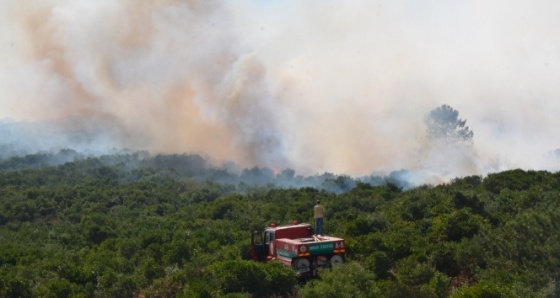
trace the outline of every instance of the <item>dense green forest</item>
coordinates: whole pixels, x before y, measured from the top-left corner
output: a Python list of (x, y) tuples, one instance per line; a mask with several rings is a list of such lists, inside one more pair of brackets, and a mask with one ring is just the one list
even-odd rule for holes
[[(398, 183), (394, 176), (357, 179), (329, 174), (312, 177), (295, 176), (291, 169), (275, 173), (265, 168), (244, 169), (237, 173), (225, 168), (213, 168), (201, 157), (194, 155), (164, 155), (150, 156), (144, 153), (129, 153), (85, 158), (72, 150), (51, 154), (37, 154), (0, 160), (0, 297), (560, 297), (560, 173), (514, 170), (494, 174), (458, 178), (444, 185), (411, 187)], [(316, 199), (321, 199), (327, 210), (326, 233), (346, 239), (348, 250), (344, 266), (321, 270), (319, 279), (301, 282), (291, 269), (275, 262), (263, 264), (250, 261), (250, 231), (261, 229), (270, 223), (311, 222), (312, 208)]]

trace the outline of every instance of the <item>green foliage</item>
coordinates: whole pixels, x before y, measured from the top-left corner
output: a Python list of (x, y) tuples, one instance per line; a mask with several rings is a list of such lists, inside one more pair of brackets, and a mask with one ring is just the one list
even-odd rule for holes
[(390, 277), (392, 273), (390, 273), (392, 262), (385, 252), (381, 251), (374, 251), (371, 255), (366, 258), (365, 263), (367, 269), (374, 273), (376, 279), (385, 279)]
[(427, 286), (428, 289), (432, 292), (438, 297), (447, 297), (449, 292), (449, 287), (451, 280), (448, 275), (445, 274), (438, 271), (436, 271), (433, 276), (428, 285)]
[(253, 296), (258, 297), (288, 296), (293, 293), (297, 284), (297, 280), (295, 272), (290, 268), (278, 262), (273, 262), (266, 264), (262, 264), (250, 261), (236, 260), (215, 263), (209, 267), (209, 274), (213, 284), (213, 288), (218, 290), (217, 294), (247, 293)]
[[(256, 184), (237, 185), (238, 180), (223, 168), (220, 173), (192, 155), (161, 156), (143, 160), (141, 154), (86, 158), (55, 165), (40, 155), (0, 162), (0, 297), (328, 297), (344, 293), (348, 297), (554, 297), (560, 296), (560, 204), (560, 173), (516, 170), (492, 174), (487, 177), (474, 176), (455, 179), (448, 184), (405, 189), (396, 184), (375, 185), (328, 173), (303, 179), (286, 170), (276, 178), (266, 169), (255, 168), (245, 172), (246, 177), (259, 178), (263, 184), (272, 179), (281, 179), (282, 183), (312, 181), (326, 188), (273, 188)], [(249, 241), (251, 232), (272, 223), (308, 222), (312, 220), (312, 208), (316, 199), (321, 199), (327, 210), (326, 229), (329, 234), (347, 239), (346, 265), (319, 272), (321, 277), (299, 285), (293, 269), (276, 262), (261, 264), (250, 261)], [(211, 182), (199, 177), (221, 177)], [(387, 181), (405, 173), (394, 173)], [(72, 156), (72, 151), (58, 157)]]
[(462, 287), (452, 294), (450, 297), (455, 298), (461, 297), (474, 298), (484, 297), (487, 298), (502, 298), (519, 297), (513, 293), (510, 289), (502, 285), (491, 282), (481, 282), (476, 284), (469, 287)]
[(322, 270), (320, 273), (322, 279), (313, 281), (302, 289), (302, 297), (306, 298), (333, 297), (341, 297), (339, 296), (360, 298), (373, 297), (379, 297), (381, 293), (380, 289), (375, 286), (375, 282), (374, 275), (368, 271), (359, 264), (354, 262), (350, 262), (341, 266), (332, 268), (331, 270)]
[(502, 190), (506, 189), (514, 191), (521, 191), (530, 189), (532, 187), (541, 187), (558, 189), (558, 180), (553, 178), (550, 173), (543, 171), (524, 171), (520, 169), (516, 169), (488, 175), (484, 180), (483, 185), (485, 189), (495, 194), (499, 194)]
[(234, 260), (230, 261), (226, 261), (214, 264), (209, 267), (211, 277), (215, 284), (217, 290), (221, 293), (240, 293), (247, 292), (259, 296), (263, 296), (266, 291), (265, 285), (266, 279), (266, 273), (259, 268), (259, 264), (249, 261), (239, 261)]
[(477, 234), (480, 229), (480, 226), (485, 222), (478, 216), (472, 214), (464, 209), (454, 211), (449, 214), (440, 215), (433, 219), (433, 223), (431, 227), (431, 238), (437, 241), (442, 240), (455, 241), (459, 241), (464, 238), (470, 238)]
[(420, 262), (412, 257), (407, 257), (409, 258), (402, 259), (397, 263), (395, 275), (400, 283), (412, 286), (418, 286), (423, 284), (427, 284), (431, 280), (435, 273), (435, 269), (426, 262)]

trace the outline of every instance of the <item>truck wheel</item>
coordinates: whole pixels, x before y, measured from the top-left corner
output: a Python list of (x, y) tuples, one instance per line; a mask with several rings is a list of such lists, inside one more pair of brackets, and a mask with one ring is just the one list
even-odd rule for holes
[(295, 269), (298, 273), (304, 273), (309, 272), (310, 268), (310, 263), (308, 259), (303, 258), (299, 258), (294, 261), (294, 265)]
[(331, 265), (336, 266), (342, 265), (344, 262), (343, 257), (339, 255), (335, 255), (331, 257), (330, 261)]

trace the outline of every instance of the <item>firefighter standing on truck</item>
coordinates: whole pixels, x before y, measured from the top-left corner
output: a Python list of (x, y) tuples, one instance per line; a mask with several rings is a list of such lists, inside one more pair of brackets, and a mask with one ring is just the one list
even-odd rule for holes
[(316, 200), (316, 204), (314, 207), (315, 230), (314, 229), (315, 235), (324, 235), (324, 222), (323, 218), (325, 213), (325, 208), (321, 205), (320, 200)]

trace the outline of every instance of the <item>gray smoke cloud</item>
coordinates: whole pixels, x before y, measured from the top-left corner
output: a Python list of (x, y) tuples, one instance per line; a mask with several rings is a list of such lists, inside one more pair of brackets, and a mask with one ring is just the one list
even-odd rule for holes
[[(560, 22), (560, 4), (555, 1), (412, 1), (344, 1), (247, 0), (233, 1), (183, 0), (137, 1), (4, 0), (0, 4), (0, 112), (4, 129), (0, 129), (0, 143), (23, 142), (30, 148), (65, 147), (104, 148), (121, 147), (145, 149), (155, 152), (199, 152), (218, 161), (232, 160), (244, 166), (288, 167), (305, 174), (328, 172), (362, 175), (405, 168), (415, 173), (418, 183), (439, 182), (458, 176), (480, 174), (514, 168), (558, 170), (559, 163), (553, 151), (560, 147), (556, 116), (560, 108), (558, 82), (560, 78), (560, 37), (556, 32)], [(456, 108), (474, 133), (474, 148), (465, 151), (433, 148), (428, 144), (423, 119), (429, 111), (444, 103)], [(19, 126), (29, 132), (34, 125), (42, 128), (39, 132), (23, 134)]]

